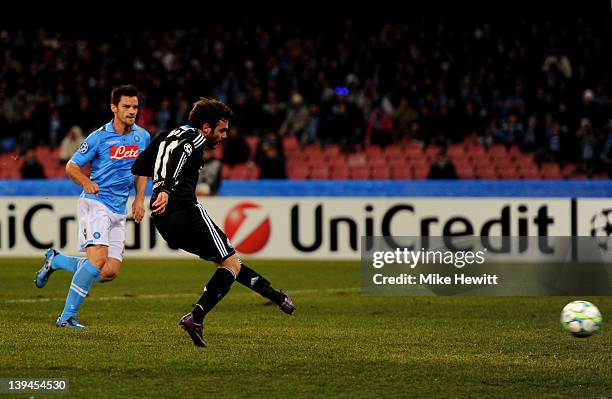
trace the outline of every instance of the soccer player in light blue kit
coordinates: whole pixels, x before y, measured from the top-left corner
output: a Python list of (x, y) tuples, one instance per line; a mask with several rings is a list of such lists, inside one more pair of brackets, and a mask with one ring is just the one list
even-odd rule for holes
[[(113, 280), (119, 272), (123, 257), (127, 208), (126, 204), (132, 187), (136, 186), (136, 195), (131, 209), (136, 222), (140, 223), (144, 215), (144, 197), (147, 181), (146, 177), (134, 177), (131, 172), (131, 167), (138, 156), (150, 143), (150, 136), (148, 132), (135, 124), (138, 107), (138, 91), (134, 86), (126, 85), (114, 89), (111, 94), (111, 110), (115, 116), (112, 120), (88, 136), (66, 166), (67, 174), (72, 180), (83, 188), (77, 207), (80, 250), (86, 252), (87, 256), (83, 258), (68, 256), (51, 249), (46, 252), (44, 264), (36, 275), (36, 286), (42, 288), (47, 284), (50, 275), (56, 270), (61, 269), (74, 273), (63, 312), (56, 321), (57, 327), (84, 328), (77, 320), (77, 312), (94, 281), (105, 282)], [(91, 177), (86, 176), (80, 169), (88, 163), (91, 164)]]

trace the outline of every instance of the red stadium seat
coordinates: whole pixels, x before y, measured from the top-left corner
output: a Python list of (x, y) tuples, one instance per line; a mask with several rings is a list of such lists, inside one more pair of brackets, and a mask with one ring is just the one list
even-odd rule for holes
[(414, 165), (413, 163), (413, 178), (416, 179), (423, 180), (421, 179), (426, 179), (429, 174), (430, 169), (430, 165), (428, 164), (422, 164)]
[(388, 160), (387, 163), (387, 168), (406, 169), (410, 169), (411, 167), (411, 161), (409, 161), (405, 159), (396, 159), (392, 160)]
[(338, 167), (347, 167), (348, 163), (348, 159), (346, 155), (342, 154), (340, 154), (336, 156), (327, 160), (327, 164), (331, 167), (335, 168)]
[(370, 178), (370, 172), (368, 167), (367, 166), (364, 166), (360, 167), (355, 167), (350, 169), (350, 178), (356, 180), (366, 180)]
[(518, 179), (522, 176), (521, 175), (516, 167), (512, 166), (508, 166), (510, 167), (502, 167), (498, 168), (498, 176), (503, 179)]
[(484, 146), (480, 145), (474, 145), (466, 147), (466, 153), (468, 153), (471, 158), (481, 158), (488, 157), (488, 152), (486, 148)]
[(294, 151), (299, 149), (299, 144), (298, 139), (294, 136), (285, 136), (282, 140), (282, 146), (285, 153)]
[(285, 154), (287, 160), (295, 161), (303, 163), (307, 163), (308, 161), (308, 156), (303, 153), (301, 151), (297, 152), (288, 154)]
[(441, 146), (432, 145), (431, 146), (427, 146), (424, 151), (426, 158), (430, 160), (437, 158), (438, 155), (441, 151)]
[(224, 179), (228, 179), (231, 174), (232, 167), (231, 165), (223, 164), (222, 165), (222, 176)]
[(559, 164), (551, 162), (545, 162), (547, 163), (543, 163), (540, 169), (541, 174), (544, 179), (562, 179), (563, 177), (560, 169)]
[(534, 180), (538, 180), (541, 179), (541, 175), (537, 167), (524, 167), (519, 170), (519, 172), (524, 179)]
[(381, 147), (376, 145), (371, 145), (366, 148), (364, 152), (368, 158), (371, 158), (384, 157), (384, 155), (383, 151)]
[(391, 175), (390, 170), (386, 167), (375, 167), (370, 169), (370, 174), (373, 179), (390, 179)]
[(239, 164), (234, 166), (230, 173), (230, 174), (229, 178), (233, 180), (247, 180), (249, 175), (249, 171), (247, 166), (244, 164)]
[(330, 179), (339, 180), (344, 180), (349, 179), (350, 175), (349, 168), (345, 166), (341, 167), (331, 169), (329, 177)]
[(561, 171), (563, 177), (570, 177), (576, 169), (576, 165), (574, 164), (565, 164)]
[(507, 157), (509, 154), (505, 146), (501, 144), (495, 144), (490, 147), (488, 152), (490, 157)]
[(354, 154), (350, 154), (348, 157), (347, 161), (347, 165), (351, 167), (362, 166), (368, 165), (368, 161), (364, 153), (356, 153)]
[(423, 151), (421, 147), (417, 146), (409, 146), (411, 147), (406, 147), (404, 150), (404, 157), (408, 159), (425, 158), (426, 156), (425, 152)]
[(486, 168), (481, 168), (475, 169), (475, 173), (478, 178), (481, 179), (486, 179), (493, 180), (498, 178), (498, 175), (496, 171), (493, 167), (490, 166)]
[(476, 171), (486, 169), (492, 169), (493, 167), (492, 163), (488, 157), (478, 157), (476, 158), (472, 158), (472, 165)]
[(327, 163), (327, 160), (322, 152), (318, 151), (320, 152), (311, 152), (306, 155), (306, 160), (304, 161), (311, 165), (322, 165)]
[(460, 179), (474, 179), (475, 177), (474, 171), (472, 167), (471, 166), (468, 166), (464, 167), (456, 167), (456, 171), (457, 175)]
[(317, 156), (321, 155), (322, 157), (322, 149), (317, 145), (308, 145), (302, 149), (302, 153), (303, 153), (305, 157)]
[(458, 157), (465, 156), (465, 148), (463, 144), (454, 144), (450, 146), (449, 146), (447, 150), (447, 154), (449, 158), (453, 158)]
[(413, 175), (412, 170), (411, 168), (394, 168), (396, 167), (390, 169), (391, 177), (392, 179), (401, 180), (403, 180), (412, 179)]
[(369, 164), (370, 168), (376, 168), (383, 169), (387, 169), (389, 164), (383, 157), (379, 158), (371, 159), (368, 164)]
[(393, 144), (386, 147), (384, 150), (385, 157), (388, 159), (392, 159), (405, 158), (405, 155), (404, 150), (401, 146), (397, 144)]
[(330, 171), (328, 167), (317, 167), (310, 169), (309, 175), (310, 179), (321, 180), (328, 179), (330, 175)]
[(50, 148), (50, 154), (52, 158), (59, 161), (59, 156), (61, 151), (61, 147), (59, 145), (58, 147), (52, 148)]
[(254, 164), (252, 165), (250, 165), (248, 169), (247, 179), (250, 180), (255, 180), (259, 179), (260, 173), (260, 167)]
[(341, 146), (336, 144), (332, 144), (323, 148), (322, 152), (326, 158), (332, 158), (340, 155), (341, 153)]
[(451, 160), (451, 161), (453, 165), (456, 169), (463, 168), (463, 169), (468, 168), (472, 169), (472, 164), (469, 159), (465, 158), (458, 158), (460, 159), (455, 159)]
[(309, 168), (306, 166), (303, 166), (294, 168), (287, 170), (287, 174), (289, 178), (289, 179), (298, 180), (303, 180), (307, 178), (309, 173)]

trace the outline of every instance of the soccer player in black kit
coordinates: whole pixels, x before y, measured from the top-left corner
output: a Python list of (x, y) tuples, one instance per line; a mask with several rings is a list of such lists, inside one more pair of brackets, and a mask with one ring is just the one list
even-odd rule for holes
[(203, 206), (197, 202), (195, 191), (199, 175), (199, 170), (204, 160), (204, 148), (213, 148), (227, 137), (228, 125), (233, 113), (224, 103), (215, 99), (203, 98), (195, 103), (189, 115), (188, 124), (165, 133), (160, 133), (137, 159), (132, 167), (132, 174), (139, 176), (153, 177), (153, 194), (151, 198), (151, 208), (155, 227), (172, 248), (180, 248), (216, 264), (217, 269), (204, 288), (204, 292), (191, 312), (182, 317), (179, 324), (190, 336), (196, 346), (205, 347), (203, 333), (204, 316), (227, 294), (235, 280), (277, 304), (284, 313), (292, 314), (295, 308), (290, 297), (282, 291), (276, 291), (265, 278), (241, 262), (234, 249), (224, 233), (212, 220)]

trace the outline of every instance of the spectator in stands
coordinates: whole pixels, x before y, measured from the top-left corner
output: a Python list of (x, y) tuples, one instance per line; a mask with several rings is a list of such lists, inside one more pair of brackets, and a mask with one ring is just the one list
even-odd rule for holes
[(63, 139), (60, 145), (59, 161), (65, 165), (79, 147), (84, 140), (82, 129), (78, 125), (73, 125), (69, 130), (66, 135)]
[(303, 144), (311, 144), (318, 140), (319, 136), (319, 122), (320, 124), (319, 106), (316, 104), (311, 104), (309, 107), (309, 113), (305, 128), (303, 134), (300, 139)]
[(538, 132), (537, 130), (538, 126), (538, 122), (537, 117), (534, 115), (529, 117), (527, 124), (527, 128), (525, 131), (522, 142), (520, 143), (520, 147), (523, 152), (532, 152), (536, 149), (537, 143), (536, 138), (537, 140)]
[(23, 165), (21, 169), (21, 175), (23, 179), (45, 179), (46, 177), (41, 164), (37, 161), (36, 156), (34, 150), (29, 149), (26, 154), (26, 158)]
[(502, 135), (498, 136), (497, 142), (508, 145), (522, 143), (524, 134), (524, 129), (522, 124), (515, 113), (511, 113), (506, 119), (503, 124), (501, 128), (501, 134)]
[(260, 179), (287, 179), (284, 159), (279, 153), (276, 145), (264, 141), (261, 146), (261, 154), (256, 163), (260, 166)]
[(380, 106), (376, 106), (372, 111), (368, 119), (367, 124), (366, 137), (369, 137), (370, 144), (385, 147), (393, 141), (393, 135), (394, 129), (392, 117), (383, 110)]
[(565, 131), (560, 123), (556, 121), (551, 118), (550, 121), (545, 130), (545, 132), (547, 143), (547, 154), (546, 161), (558, 162), (562, 161), (564, 150), (563, 145), (565, 140), (564, 135)]
[[(407, 127), (418, 121), (419, 139), (426, 145), (444, 145), (476, 130), (481, 143), (517, 143), (527, 150), (545, 154), (550, 144), (544, 132), (546, 114), (574, 133), (583, 117), (592, 123), (594, 154), (587, 163), (597, 163), (606, 141), (605, 126), (611, 113), (610, 86), (612, 71), (605, 62), (593, 62), (607, 59), (612, 26), (607, 19), (576, 16), (576, 24), (568, 24), (552, 15), (520, 16), (515, 24), (496, 23), (495, 18), (467, 20), (456, 26), (435, 18), (418, 20), (415, 14), (404, 10), (390, 15), (368, 10), (368, 23), (356, 31), (347, 13), (345, 20), (319, 20), (316, 29), (303, 29), (299, 22), (290, 27), (281, 19), (214, 26), (200, 25), (178, 29), (178, 25), (151, 26), (130, 41), (116, 41), (110, 31), (97, 34), (85, 30), (63, 35), (62, 28), (3, 28), (0, 46), (5, 57), (0, 57), (0, 147), (9, 151), (17, 145), (22, 151), (49, 142), (49, 133), (75, 123), (87, 130), (107, 108), (105, 91), (124, 77), (134, 76), (143, 93), (138, 123), (153, 134), (168, 125), (167, 118), (181, 119), (181, 100), (193, 101), (202, 90), (223, 95), (242, 118), (235, 121), (241, 132), (261, 136), (267, 129), (277, 134), (285, 118), (285, 105), (298, 90), (305, 103), (319, 108), (317, 118), (310, 118), (302, 142), (337, 143), (364, 142), (365, 123), (376, 104), (395, 119), (393, 132), (403, 138)], [(536, 116), (535, 142), (515, 137), (519, 123), (529, 135), (529, 116)], [(338, 101), (333, 87), (346, 84), (346, 99)], [(413, 111), (403, 111), (403, 96), (419, 117), (411, 122)], [(569, 149), (579, 152), (576, 137), (570, 134)], [(125, 54), (136, 54), (131, 62), (122, 62)], [(211, 59), (210, 67), (203, 67), (201, 59)], [(516, 115), (515, 127), (507, 123)]]
[(157, 126), (160, 131), (164, 131), (168, 129), (172, 120), (171, 104), (168, 99), (164, 99), (161, 103), (159, 108), (155, 116), (155, 121)]
[(306, 128), (309, 121), (309, 112), (307, 107), (303, 100), (302, 96), (298, 93), (294, 93), (291, 98), (291, 103), (285, 118), (280, 128), (279, 133), (281, 137), (287, 134), (294, 135), (298, 137), (302, 136)]
[(267, 94), (266, 102), (262, 106), (263, 114), (264, 118), (263, 122), (264, 124), (263, 128), (270, 130), (274, 132), (278, 132), (281, 125), (285, 117), (286, 111), (286, 107), (285, 103), (278, 101), (275, 93), (273, 90), (269, 90)]
[(250, 157), (250, 149), (245, 139), (235, 126), (231, 126), (228, 137), (223, 148), (223, 163), (230, 165), (234, 165), (244, 163), (248, 161)]
[(204, 162), (200, 170), (198, 183), (196, 187), (196, 194), (210, 196), (216, 195), (220, 186), (222, 179), (222, 165), (220, 161), (214, 158), (214, 152), (211, 150), (204, 150)]
[(60, 137), (60, 132), (62, 128), (62, 121), (60, 112), (56, 107), (51, 113), (49, 120), (49, 140), (47, 144), (51, 147), (57, 147)]
[(440, 153), (436, 162), (432, 164), (428, 175), (428, 179), (457, 179), (458, 177), (455, 169), (453, 164), (448, 160), (446, 153), (443, 151)]
[(596, 137), (592, 129), (591, 122), (588, 118), (583, 118), (580, 123), (580, 127), (576, 133), (576, 138), (579, 145), (579, 160), (582, 162), (584, 167), (593, 160), (595, 156), (596, 144)]
[(411, 106), (406, 97), (403, 96), (400, 100), (398, 107), (394, 111), (392, 116), (393, 120), (394, 131), (397, 139), (402, 138), (411, 138), (411, 126), (413, 122), (417, 121), (418, 117), (417, 111)]
[(610, 119), (608, 123), (606, 140), (600, 155), (600, 158), (603, 165), (603, 170), (608, 173), (609, 178), (612, 178), (612, 119)]

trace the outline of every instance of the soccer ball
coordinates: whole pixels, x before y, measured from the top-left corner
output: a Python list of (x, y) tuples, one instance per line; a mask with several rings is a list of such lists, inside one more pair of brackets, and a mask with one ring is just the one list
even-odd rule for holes
[(599, 331), (602, 323), (602, 317), (600, 312), (596, 306), (589, 302), (585, 301), (573, 301), (565, 306), (561, 313), (561, 322), (563, 330), (568, 332), (577, 337), (587, 337)]

